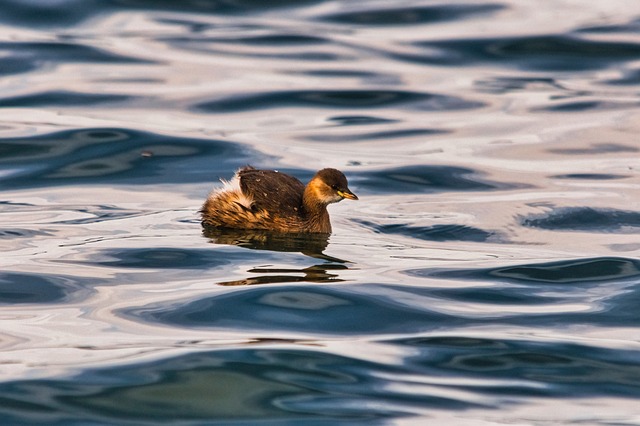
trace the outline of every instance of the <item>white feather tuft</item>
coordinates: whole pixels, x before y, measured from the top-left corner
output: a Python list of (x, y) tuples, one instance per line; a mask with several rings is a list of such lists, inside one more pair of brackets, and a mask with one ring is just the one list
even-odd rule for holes
[(230, 180), (219, 178), (223, 186), (214, 190), (212, 194), (228, 193), (232, 194), (236, 202), (249, 209), (251, 208), (253, 202), (251, 198), (246, 196), (241, 190), (239, 178), (237, 174)]

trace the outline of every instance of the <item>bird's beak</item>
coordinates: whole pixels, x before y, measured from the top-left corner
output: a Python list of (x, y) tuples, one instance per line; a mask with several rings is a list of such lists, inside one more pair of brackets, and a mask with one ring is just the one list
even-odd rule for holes
[(358, 200), (358, 197), (348, 189), (344, 189), (346, 190), (338, 190), (337, 192), (340, 197), (353, 200)]

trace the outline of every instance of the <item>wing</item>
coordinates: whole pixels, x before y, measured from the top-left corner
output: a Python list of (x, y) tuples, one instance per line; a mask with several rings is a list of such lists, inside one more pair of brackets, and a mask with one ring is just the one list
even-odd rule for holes
[(300, 208), (302, 204), (302, 198), (305, 187), (303, 183), (295, 177), (275, 171), (267, 170), (258, 170), (247, 167), (238, 172), (239, 179), (242, 192), (253, 200), (252, 209), (262, 209), (266, 210), (272, 214), (280, 216), (295, 216), (300, 214)]

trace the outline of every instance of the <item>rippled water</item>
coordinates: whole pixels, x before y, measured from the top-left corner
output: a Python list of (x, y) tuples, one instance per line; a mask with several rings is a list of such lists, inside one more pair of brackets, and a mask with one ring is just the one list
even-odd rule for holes
[[(5, 424), (403, 424), (640, 424), (640, 87), (640, 4), (627, 1), (397, 1), (289, 1), (1, 0), (0, 5), (0, 300), (0, 411)], [(245, 164), (285, 171), (306, 181), (322, 166), (343, 169), (360, 201), (330, 206), (334, 231), (329, 239), (250, 232), (202, 232), (196, 212), (215, 183)]]

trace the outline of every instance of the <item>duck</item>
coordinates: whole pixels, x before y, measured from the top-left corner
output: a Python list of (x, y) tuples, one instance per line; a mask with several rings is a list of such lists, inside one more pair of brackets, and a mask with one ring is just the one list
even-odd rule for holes
[(202, 227), (208, 228), (247, 229), (272, 231), (282, 233), (315, 233), (330, 234), (332, 230), (327, 206), (345, 199), (358, 200), (357, 196), (349, 189), (347, 179), (341, 171), (333, 168), (325, 168), (318, 171), (306, 185), (294, 176), (274, 170), (260, 170), (248, 165), (239, 169), (230, 181), (222, 180), (223, 187), (212, 191), (200, 209)]

